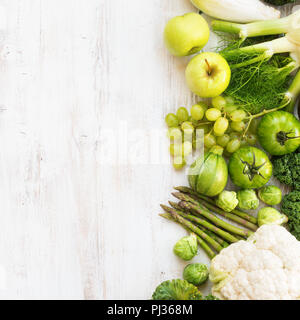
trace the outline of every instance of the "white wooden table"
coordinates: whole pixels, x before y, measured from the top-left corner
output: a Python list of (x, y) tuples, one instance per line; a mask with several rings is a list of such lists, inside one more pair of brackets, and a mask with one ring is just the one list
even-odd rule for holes
[[(189, 107), (195, 99), (186, 87), (183, 74), (187, 60), (172, 58), (165, 50), (161, 35), (166, 19), (196, 9), (186, 0), (0, 0), (0, 201), (0, 299), (149, 299), (156, 285), (163, 280), (180, 277), (184, 264), (172, 254), (173, 243), (185, 233), (181, 228), (158, 217), (159, 203), (168, 201), (172, 186), (186, 184), (185, 174), (174, 172), (168, 161), (167, 139), (160, 132), (164, 127), (163, 116), (181, 105)], [(206, 261), (202, 252), (195, 260)]]

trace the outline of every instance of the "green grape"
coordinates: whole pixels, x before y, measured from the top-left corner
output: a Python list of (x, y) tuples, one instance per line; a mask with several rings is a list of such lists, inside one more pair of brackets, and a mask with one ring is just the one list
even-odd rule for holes
[(248, 144), (247, 140), (243, 138), (242, 140), (241, 138), (241, 143), (240, 147), (248, 146)]
[(226, 118), (222, 117), (221, 117), (217, 119), (217, 120), (214, 124), (214, 132), (216, 136), (220, 136), (224, 135), (224, 134), (228, 128), (229, 124), (229, 122)]
[(220, 116), (221, 118), (221, 111), (215, 108), (211, 108), (206, 111), (205, 115), (208, 121), (216, 121)]
[(191, 107), (191, 113), (192, 119), (196, 120), (197, 121), (202, 120), (208, 107), (203, 103), (199, 103), (194, 105)]
[(178, 143), (172, 144), (174, 143), (170, 144), (170, 154), (173, 156), (180, 156), (182, 154), (182, 150), (183, 150), (182, 144)]
[(257, 142), (257, 136), (255, 134), (251, 133), (249, 133), (246, 137), (246, 141), (247, 141), (249, 145), (254, 146)]
[(176, 156), (178, 157), (174, 157), (173, 162), (173, 167), (177, 170), (179, 170), (183, 168), (186, 164), (186, 163), (185, 159), (181, 156)]
[(225, 97), (226, 103), (227, 106), (231, 106), (234, 105), (235, 101), (232, 97), (227, 96)]
[(165, 117), (165, 121), (168, 127), (176, 127), (180, 124), (179, 123), (178, 119), (176, 115), (172, 113), (170, 113)]
[(216, 154), (222, 155), (224, 151), (224, 148), (218, 145), (216, 145), (212, 147), (209, 151), (211, 151)]
[(247, 115), (245, 111), (241, 109), (237, 109), (239, 110), (236, 110), (230, 113), (230, 119), (235, 122), (239, 122), (243, 121), (246, 117)]
[(226, 105), (224, 111), (225, 113), (229, 114), (233, 112), (238, 109), (238, 107), (234, 105)]
[(191, 130), (192, 132), (194, 131), (194, 127), (192, 123), (188, 121), (186, 121), (181, 124), (181, 128), (184, 132), (185, 131)]
[(230, 153), (233, 153), (239, 149), (241, 145), (241, 143), (239, 139), (235, 138), (235, 139), (229, 141), (229, 142), (226, 147), (226, 151)]
[(250, 125), (249, 130), (254, 134), (256, 134), (258, 125), (259, 125), (260, 121), (260, 119), (258, 118), (256, 118), (252, 120)]
[(191, 154), (193, 147), (192, 148), (192, 143), (189, 141), (185, 141), (183, 145), (183, 156), (185, 157), (189, 155), (190, 154)]
[(224, 134), (224, 135), (217, 137), (217, 144), (224, 148), (226, 147), (230, 140), (230, 136), (228, 134)]
[(212, 99), (212, 106), (217, 109), (221, 111), (224, 110), (224, 109), (226, 105), (226, 99), (221, 96), (218, 96)]
[(238, 122), (231, 122), (231, 127), (234, 131), (239, 132), (240, 132), (244, 131), (246, 126), (244, 122), (242, 121)]
[(215, 145), (216, 145), (216, 140), (215, 136), (209, 133), (210, 134), (206, 134), (204, 137), (204, 146), (209, 149)]
[(231, 140), (236, 139), (240, 139), (241, 138), (241, 134), (235, 131), (231, 132), (229, 135)]
[(177, 140), (182, 139), (182, 132), (180, 128), (178, 127), (173, 127), (168, 129), (167, 136), (171, 139)]
[(179, 123), (182, 123), (188, 120), (189, 118), (189, 114), (187, 109), (183, 107), (180, 107), (177, 111), (177, 115), (176, 113)]

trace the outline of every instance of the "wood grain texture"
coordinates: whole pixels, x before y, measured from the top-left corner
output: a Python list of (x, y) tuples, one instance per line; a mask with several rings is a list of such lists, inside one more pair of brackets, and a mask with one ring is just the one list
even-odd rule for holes
[[(0, 178), (1, 211), (0, 216), (0, 264), (6, 271), (6, 288), (0, 288), (0, 299), (148, 299), (158, 283), (167, 279), (180, 277), (184, 266), (172, 253), (172, 245), (184, 232), (179, 227), (158, 218), (159, 203), (167, 202), (172, 186), (186, 183), (185, 174), (174, 172), (168, 161), (167, 139), (161, 133), (164, 115), (182, 105), (190, 106), (195, 99), (186, 86), (183, 74), (187, 59), (176, 59), (167, 54), (162, 41), (162, 30), (168, 18), (194, 10), (188, 0), (25, 0), (0, 0), (0, 7)], [(201, 252), (196, 261), (207, 261)]]

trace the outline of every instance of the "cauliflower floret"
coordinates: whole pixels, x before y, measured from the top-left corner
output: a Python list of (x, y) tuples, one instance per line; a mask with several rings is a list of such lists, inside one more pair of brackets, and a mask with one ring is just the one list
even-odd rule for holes
[[(300, 299), (300, 242), (283, 227), (275, 225), (264, 225), (247, 241), (240, 241), (228, 247), (212, 260), (211, 269), (211, 279), (214, 283), (213, 294), (222, 299), (233, 300), (279, 300)], [(218, 277), (221, 273), (222, 277)]]

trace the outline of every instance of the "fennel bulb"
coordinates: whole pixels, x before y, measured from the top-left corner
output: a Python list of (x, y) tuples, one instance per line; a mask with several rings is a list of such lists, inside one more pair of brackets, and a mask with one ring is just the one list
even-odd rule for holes
[(280, 11), (263, 3), (259, 0), (191, 0), (192, 4), (200, 10), (206, 14), (212, 17), (228, 21), (239, 22), (245, 23), (254, 21), (276, 19), (280, 18)]

